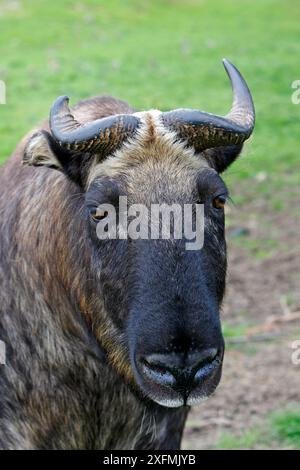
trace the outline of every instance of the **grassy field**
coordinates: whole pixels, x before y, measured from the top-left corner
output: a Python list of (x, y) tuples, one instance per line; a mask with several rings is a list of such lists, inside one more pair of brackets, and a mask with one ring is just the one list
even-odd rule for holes
[[(51, 104), (58, 95), (69, 94), (72, 103), (95, 94), (109, 94), (127, 100), (139, 109), (157, 108), (165, 110), (177, 107), (191, 107), (221, 114), (228, 112), (231, 102), (231, 89), (221, 63), (223, 57), (228, 58), (242, 71), (252, 91), (257, 112), (257, 125), (252, 139), (245, 147), (244, 156), (224, 175), (235, 201), (242, 206), (250, 198), (265, 202), (273, 213), (286, 211), (295, 194), (299, 195), (300, 171), (299, 147), (300, 107), (291, 103), (293, 81), (300, 78), (300, 44), (299, 29), (300, 12), (298, 2), (273, 0), (214, 1), (208, 0), (83, 0), (0, 0), (0, 80), (5, 81), (7, 89), (7, 105), (0, 105), (0, 162), (4, 162), (22, 135), (48, 115)], [(224, 434), (215, 445), (223, 448), (255, 446), (262, 433), (289, 446), (300, 447), (299, 434), (299, 408), (294, 411), (277, 410), (279, 414), (266, 416), (266, 424), (260, 429), (245, 428), (245, 434), (237, 441), (234, 435)], [(233, 240), (238, 249), (241, 245), (257, 258), (262, 259), (273, 256), (278, 248), (276, 238), (269, 235), (264, 239), (246, 237)], [(250, 321), (245, 318), (245, 325), (226, 324), (224, 328), (225, 336), (241, 336)], [(283, 192), (290, 194), (289, 198), (282, 197)], [(298, 204), (290, 210), (300, 210)]]
[(0, 20), (1, 42), (0, 78), (7, 83), (7, 106), (1, 106), (0, 123), (1, 140), (0, 162), (7, 157), (22, 134), (48, 114), (51, 103), (59, 94), (70, 94), (73, 103), (82, 98), (97, 94), (108, 93), (129, 101), (140, 109), (157, 107), (163, 110), (175, 107), (195, 107), (217, 113), (227, 113), (231, 100), (230, 87), (221, 64), (221, 57), (227, 57), (239, 67), (247, 79), (253, 93), (257, 111), (257, 124), (253, 142), (247, 149), (246, 156), (228, 175), (234, 174), (233, 179), (248, 177), (263, 170), (271, 173), (274, 180), (281, 185), (283, 172), (288, 173), (291, 182), (299, 182), (299, 174), (293, 171), (299, 164), (297, 149), (299, 130), (300, 107), (291, 103), (291, 83), (300, 76), (298, 60), (300, 53), (299, 28), (299, 8), (296, 1), (257, 0), (231, 1), (187, 0), (133, 0), (127, 1), (75, 0), (0, 0)]

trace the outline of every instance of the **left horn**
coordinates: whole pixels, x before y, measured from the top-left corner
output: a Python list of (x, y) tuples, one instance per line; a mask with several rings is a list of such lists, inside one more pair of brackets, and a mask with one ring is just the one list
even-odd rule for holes
[(209, 148), (242, 144), (245, 140), (249, 138), (253, 130), (255, 122), (255, 111), (253, 101), (248, 87), (244, 79), (235, 66), (225, 59), (223, 59), (223, 64), (230, 79), (233, 91), (233, 104), (230, 112), (224, 117), (203, 112), (196, 110), (184, 109), (180, 109), (162, 113), (161, 119), (164, 125), (170, 129), (176, 132), (178, 136), (184, 140), (197, 151), (201, 151)]
[(74, 117), (71, 112), (68, 103), (70, 99), (66, 96), (62, 96), (57, 98), (52, 107), (50, 113), (50, 126), (51, 132), (54, 138), (58, 143), (62, 147), (75, 152), (83, 152), (85, 151), (94, 153), (111, 152), (119, 147), (124, 141), (133, 136), (140, 123), (139, 119), (132, 115), (123, 114), (115, 115), (104, 118), (85, 124), (80, 124)]

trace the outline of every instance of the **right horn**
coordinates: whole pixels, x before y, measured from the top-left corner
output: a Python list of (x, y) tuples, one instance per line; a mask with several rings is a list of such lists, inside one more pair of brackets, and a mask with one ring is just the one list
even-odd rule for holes
[(249, 138), (253, 130), (255, 122), (255, 111), (253, 101), (248, 86), (240, 73), (235, 66), (225, 59), (222, 60), (226, 71), (230, 79), (233, 91), (233, 103), (230, 112), (224, 117), (203, 112), (197, 110), (183, 109), (179, 109), (162, 113), (161, 119), (166, 127), (176, 132), (179, 137), (184, 140), (198, 152), (210, 148), (222, 146), (239, 145)]

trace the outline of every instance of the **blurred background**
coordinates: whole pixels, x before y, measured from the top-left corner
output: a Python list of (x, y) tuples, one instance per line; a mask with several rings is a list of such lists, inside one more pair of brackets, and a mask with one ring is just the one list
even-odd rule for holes
[(0, 79), (6, 83), (6, 105), (0, 105), (0, 163), (4, 162), (22, 136), (48, 115), (51, 104), (58, 95), (68, 94), (73, 104), (80, 99), (99, 94), (109, 94), (126, 100), (139, 109), (189, 107), (220, 114), (227, 113), (231, 103), (230, 85), (221, 63), (222, 56), (228, 58), (242, 71), (252, 92), (257, 112), (257, 126), (251, 141), (246, 144), (242, 158), (223, 176), (230, 189), (232, 201), (227, 210), (227, 234), (229, 249), (229, 265), (228, 288), (223, 310), (223, 328), (227, 346), (222, 382), (214, 396), (190, 413), (183, 444), (184, 449), (221, 448), (300, 448), (300, 365), (297, 360), (296, 341), (300, 339), (300, 155), (300, 104), (292, 104), (293, 82), (300, 79), (300, 9), (297, 0), (255, 0), (232, 1), (186, 0), (77, 0), (0, 0)]

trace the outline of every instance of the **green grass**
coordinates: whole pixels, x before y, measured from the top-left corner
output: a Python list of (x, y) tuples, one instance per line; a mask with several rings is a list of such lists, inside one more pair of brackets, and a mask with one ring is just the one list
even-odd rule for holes
[[(239, 324), (233, 324), (228, 322), (222, 321), (222, 332), (225, 340), (226, 350), (236, 350), (246, 355), (251, 356), (257, 354), (257, 346), (250, 341), (242, 342), (235, 342), (234, 340), (242, 337), (247, 336), (249, 328), (254, 325), (243, 320), (243, 323)], [(244, 311), (242, 315), (247, 314)]]
[(140, 109), (159, 108), (163, 110), (175, 107), (195, 107), (217, 113), (227, 113), (231, 102), (230, 86), (221, 64), (221, 57), (227, 57), (239, 67), (249, 82), (257, 109), (257, 125), (253, 139), (247, 146), (244, 157), (227, 172), (227, 180), (232, 187), (238, 179), (252, 177), (262, 170), (268, 172), (270, 182), (275, 185), (298, 184), (300, 180), (298, 148), (300, 107), (291, 103), (291, 82), (300, 78), (298, 58), (300, 54), (299, 27), (299, 8), (295, 0), (264, 0), (227, 1), (193, 0), (129, 0), (125, 2), (120, 0), (63, 0), (0, 0), (0, 78), (7, 83), (7, 106), (0, 106), (0, 162), (5, 160), (23, 134), (47, 115), (54, 99), (61, 94), (71, 95), (71, 103), (91, 95), (107, 93), (127, 100)]
[(272, 425), (274, 434), (277, 439), (297, 449), (300, 449), (300, 408), (293, 410), (292, 409), (285, 412), (274, 413), (271, 418)]
[(284, 247), (279, 245), (278, 241), (270, 238), (260, 239), (255, 238), (248, 236), (237, 238), (234, 241), (235, 244), (243, 248), (252, 256), (258, 259), (266, 259), (270, 258), (275, 255), (280, 251), (282, 252)]
[(250, 429), (246, 429), (242, 435), (238, 436), (228, 432), (222, 434), (219, 439), (216, 445), (216, 449), (231, 449), (235, 450), (240, 449), (251, 449), (255, 448), (260, 449), (266, 449), (271, 447), (280, 449), (284, 448), (295, 449), (300, 449), (300, 410), (299, 405), (295, 405), (293, 409), (289, 408), (285, 410), (280, 410), (270, 413), (265, 420), (260, 426), (252, 427)]
[(259, 442), (260, 442), (262, 437), (260, 431), (253, 429), (245, 432), (242, 436), (238, 437), (232, 434), (228, 433), (224, 433), (220, 438), (216, 446), (217, 449), (228, 450), (239, 450), (250, 449), (254, 446)]
[(228, 323), (224, 322), (222, 324), (222, 331), (225, 339), (228, 338), (235, 338), (243, 336), (245, 336), (248, 329), (249, 329), (250, 325), (245, 323), (244, 323), (240, 325), (232, 325)]

